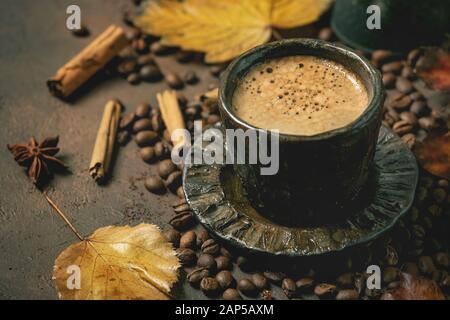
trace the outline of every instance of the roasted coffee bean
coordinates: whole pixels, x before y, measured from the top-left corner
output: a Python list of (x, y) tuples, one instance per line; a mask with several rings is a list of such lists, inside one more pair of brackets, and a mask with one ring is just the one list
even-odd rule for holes
[(286, 276), (284, 273), (278, 272), (265, 271), (263, 274), (269, 281), (275, 284), (279, 285)]
[(345, 273), (339, 276), (336, 280), (340, 287), (348, 288), (349, 287), (353, 286), (354, 282), (354, 274), (349, 272), (350, 273)]
[(251, 279), (253, 283), (257, 289), (261, 290), (265, 289), (269, 287), (269, 283), (267, 279), (263, 274), (259, 273), (254, 273), (251, 278)]
[(168, 149), (165, 144), (164, 142), (158, 141), (154, 146), (154, 148), (155, 156), (159, 158), (163, 158), (167, 156), (169, 153)]
[(224, 300), (242, 300), (242, 298), (237, 290), (232, 288), (228, 288), (230, 289), (226, 289), (223, 294), (222, 297)]
[(345, 289), (343, 290), (339, 290), (336, 296), (336, 300), (356, 300), (359, 298), (359, 294), (357, 290), (353, 289)]
[(196, 84), (199, 80), (196, 73), (193, 71), (189, 71), (185, 73), (183, 77), (183, 81), (188, 84)]
[(181, 108), (184, 109), (188, 103), (189, 102), (187, 98), (182, 91), (177, 91), (176, 94), (178, 102)]
[(152, 127), (155, 132), (160, 132), (164, 130), (164, 124), (162, 120), (161, 115), (157, 114), (159, 115), (153, 115), (151, 118)]
[(230, 269), (232, 265), (231, 264), (230, 258), (229, 258), (225, 256), (220, 256), (216, 258), (217, 269), (220, 270), (226, 270)]
[(187, 231), (187, 232), (183, 234), (180, 240), (180, 247), (183, 248), (189, 248), (193, 249), (196, 245), (196, 234), (195, 232), (191, 230), (192, 231)]
[(189, 273), (186, 278), (187, 278), (187, 280), (192, 286), (197, 287), (200, 283), (202, 279), (210, 276), (210, 271), (206, 268), (205, 268), (199, 267), (201, 268), (196, 268)]
[(210, 238), (209, 234), (206, 230), (202, 229), (204, 230), (200, 230), (197, 234), (197, 246), (201, 247), (201, 246), (204, 242)]
[(136, 51), (130, 46), (128, 46), (119, 52), (118, 57), (122, 60), (132, 60), (136, 59), (138, 55)]
[(390, 266), (394, 266), (398, 264), (399, 258), (398, 260), (398, 255), (397, 251), (393, 246), (389, 245), (387, 245), (385, 249), (385, 260), (386, 264)]
[(120, 144), (118, 145), (125, 146), (131, 139), (131, 134), (127, 131), (121, 131), (117, 133), (117, 142)]
[(195, 265), (196, 258), (197, 258), (195, 253), (192, 249), (184, 248), (178, 248), (176, 251), (178, 257), (180, 261), (183, 266), (192, 266), (194, 263)]
[(137, 65), (141, 66), (141, 67), (146, 65), (155, 64), (155, 62), (152, 54), (144, 54), (146, 55), (141, 55), (137, 58), (136, 63), (137, 61)]
[(413, 70), (410, 66), (404, 66), (401, 72), (401, 76), (409, 80), (415, 80), (416, 78), (415, 74)]
[(413, 102), (410, 107), (410, 111), (416, 115), (417, 117), (421, 117), (425, 116), (429, 114), (429, 110), (425, 102), (423, 101), (418, 100)]
[(438, 266), (444, 268), (448, 268), (450, 265), (450, 258), (448, 253), (444, 252), (437, 252), (435, 256), (435, 261)]
[(410, 65), (415, 65), (418, 59), (421, 55), (422, 53), (422, 49), (414, 49), (408, 53), (407, 60)]
[(285, 295), (290, 299), (295, 295), (297, 289), (296, 284), (293, 280), (289, 278), (285, 278), (282, 282), (282, 289)]
[(389, 283), (395, 281), (397, 281), (399, 277), (399, 270), (395, 267), (387, 267), (383, 270), (382, 274), (384, 283)]
[(170, 242), (175, 246), (173, 247), (179, 247), (179, 246), (181, 235), (179, 231), (172, 229), (167, 230), (169, 231), (164, 232), (164, 237)]
[(175, 55), (175, 59), (180, 63), (186, 63), (192, 61), (195, 57), (195, 52), (190, 51), (180, 50)]
[(185, 198), (185, 194), (182, 186), (178, 187), (176, 191), (176, 195), (180, 198)]
[(384, 73), (382, 77), (382, 80), (385, 87), (389, 89), (393, 87), (395, 83), (396, 79), (395, 75), (392, 73)]
[(410, 98), (414, 101), (420, 101), (424, 99), (423, 94), (418, 91), (415, 91), (409, 94)]
[(139, 147), (144, 147), (153, 145), (157, 140), (158, 138), (158, 136), (156, 132), (148, 130), (144, 131), (140, 131), (140, 132), (136, 134), (135, 138), (136, 142)]
[(381, 69), (383, 73), (386, 73), (391, 72), (397, 74), (399, 74), (403, 66), (401, 61), (392, 61), (394, 62), (390, 62), (383, 65)]
[(149, 191), (156, 194), (164, 194), (166, 191), (164, 184), (159, 177), (155, 176), (151, 176), (147, 178), (146, 179), (144, 183), (145, 188)]
[(403, 93), (407, 94), (414, 90), (411, 82), (407, 79), (403, 77), (398, 77), (396, 81), (396, 86), (397, 90)]
[(217, 255), (220, 251), (220, 245), (216, 243), (214, 239), (207, 239), (201, 246), (201, 248), (202, 252), (208, 254), (213, 255)]
[(149, 163), (153, 162), (155, 159), (155, 153), (153, 148), (151, 147), (143, 147), (145, 148), (141, 148), (139, 152), (140, 154), (141, 159), (146, 162)]
[(136, 133), (140, 132), (141, 131), (152, 130), (152, 125), (150, 119), (146, 118), (145, 118), (138, 120), (134, 123), (133, 128), (133, 132)]
[(371, 58), (373, 62), (378, 65), (386, 62), (392, 59), (394, 55), (393, 55), (392, 51), (384, 50), (375, 50), (372, 54)]
[[(441, 280), (439, 284), (442, 288), (445, 288), (448, 292), (448, 290), (450, 287), (450, 275), (448, 274), (444, 274), (441, 279)], [(449, 299), (448, 295), (447, 297), (447, 301)]]
[(188, 203), (187, 202), (185, 199), (179, 199), (175, 200), (172, 204), (172, 208), (173, 206), (174, 210), (179, 207), (184, 205)]
[(423, 118), (419, 118), (418, 123), (419, 121), (419, 126), (423, 129), (429, 131), (435, 128), (436, 128), (436, 122), (434, 118), (432, 117), (421, 117)]
[(136, 62), (132, 60), (126, 60), (122, 62), (117, 66), (117, 71), (120, 75), (125, 76), (127, 76), (132, 73), (136, 70)]
[(318, 38), (324, 41), (328, 41), (332, 40), (333, 36), (333, 32), (331, 28), (327, 27), (325, 27), (320, 30), (318, 34)]
[(175, 194), (177, 189), (181, 186), (182, 182), (182, 175), (181, 171), (174, 171), (169, 175), (165, 181), (165, 184), (168, 189), (173, 193)]
[(238, 290), (242, 293), (247, 296), (255, 296), (255, 295), (257, 292), (255, 285), (248, 279), (246, 278), (242, 278), (244, 279), (240, 279), (237, 283), (237, 290)]
[(408, 148), (412, 149), (414, 146), (416, 142), (416, 137), (415, 135), (411, 133), (407, 133), (401, 137), (402, 141), (408, 146)]
[(382, 293), (383, 292), (379, 289), (373, 289), (365, 288), (365, 295), (370, 298), (375, 299), (380, 297)]
[(151, 107), (149, 104), (145, 103), (141, 103), (137, 105), (134, 114), (135, 112), (136, 117), (140, 119), (144, 118), (148, 118), (150, 114)]
[(169, 159), (165, 159), (167, 160), (164, 160), (159, 163), (157, 171), (161, 178), (166, 179), (168, 178), (170, 174), (174, 172), (177, 169), (176, 165)]
[(190, 210), (190, 205), (188, 203), (184, 202), (178, 205), (173, 207), (175, 213), (179, 213)]
[(240, 269), (244, 272), (248, 272), (252, 271), (253, 267), (252, 263), (246, 257), (240, 256), (239, 256), (236, 261), (236, 263)]
[(171, 48), (170, 47), (163, 44), (159, 41), (155, 41), (157, 42), (152, 43), (150, 47), (150, 50), (153, 54), (158, 55), (163, 55), (167, 54), (171, 52)]
[(198, 259), (197, 261), (197, 265), (200, 267), (202, 267), (207, 268), (212, 270), (216, 270), (217, 266), (216, 262), (213, 256), (208, 254), (201, 254)]
[(447, 197), (447, 193), (445, 189), (441, 188), (436, 188), (434, 189), (433, 189), (432, 193), (431, 193), (434, 200), (439, 204), (444, 202)]
[(403, 120), (401, 120), (393, 124), (393, 131), (399, 135), (403, 135), (409, 133), (413, 130), (413, 125), (407, 121)]
[(355, 279), (354, 286), (358, 293), (359, 294), (361, 294), (365, 288), (366, 284), (366, 280), (367, 280), (366, 274), (362, 274), (355, 277)]
[(422, 272), (424, 274), (429, 275), (433, 273), (436, 269), (435, 265), (432, 258), (429, 256), (420, 256), (418, 260), (418, 267), (421, 273)]
[(235, 287), (236, 284), (231, 272), (227, 270), (224, 270), (217, 273), (216, 277), (215, 277), (219, 284), (222, 289), (226, 289), (231, 287)]
[(132, 127), (136, 119), (136, 117), (135, 113), (129, 113), (127, 114), (121, 118), (119, 125), (119, 129), (124, 130), (130, 130)]
[(171, 226), (178, 230), (184, 230), (193, 225), (194, 221), (194, 219), (193, 215), (191, 211), (183, 211), (185, 212), (178, 213), (173, 216), (169, 222)]
[(423, 226), (416, 224), (411, 227), (411, 231), (412, 235), (416, 238), (422, 239), (426, 236), (426, 232)]
[(296, 282), (296, 286), (298, 291), (301, 293), (307, 292), (308, 290), (312, 289), (314, 281), (312, 278), (306, 277), (304, 278), (302, 278), (297, 281)]
[(220, 116), (213, 114), (211, 115), (209, 115), (207, 119), (207, 124), (213, 125), (217, 123), (219, 120), (220, 122)]
[(400, 120), (399, 114), (394, 110), (393, 109), (389, 109), (385, 114), (384, 117), (384, 121), (385, 121), (391, 126), (396, 122)]
[(219, 77), (223, 70), (224, 71), (226, 67), (226, 64), (218, 64), (211, 67), (210, 70), (211, 75), (216, 76), (214, 77)]
[(234, 258), (233, 257), (232, 255), (226, 248), (222, 247), (221, 246), (220, 253), (220, 254), (224, 256), (229, 258), (230, 260)]
[(127, 76), (127, 80), (130, 84), (135, 85), (139, 84), (141, 79), (140, 80), (140, 76), (136, 73), (132, 73)]
[(144, 65), (140, 70), (140, 76), (143, 81), (152, 82), (156, 82), (161, 80), (163, 76), (161, 72), (157, 66), (153, 65)]
[(393, 108), (396, 110), (400, 111), (408, 109), (412, 102), (412, 99), (407, 95), (401, 94), (395, 96), (387, 102), (387, 104), (388, 106)]
[(143, 54), (147, 54), (149, 51), (149, 47), (143, 38), (141, 38), (134, 40), (132, 43), (132, 45), (138, 53)]
[(443, 211), (443, 208), (437, 205), (432, 205), (427, 208), (428, 215), (429, 214), (431, 216), (436, 218), (441, 216)]
[(439, 179), (437, 183), (438, 186), (446, 190), (448, 189), (449, 185), (449, 181), (446, 179)]
[(336, 292), (336, 286), (332, 284), (325, 283), (321, 283), (321, 284), (316, 285), (314, 289), (314, 294), (319, 297), (322, 298), (329, 298), (335, 294)]
[(211, 277), (206, 277), (201, 280), (200, 284), (200, 288), (202, 292), (206, 295), (210, 297), (214, 297), (215, 296), (220, 292), (220, 288), (219, 284), (215, 278)]
[(181, 79), (178, 75), (178, 74), (171, 72), (169, 72), (165, 74), (165, 80), (168, 85), (173, 89), (179, 89), (183, 88), (184, 85), (182, 80)]
[(401, 118), (399, 119), (409, 122), (414, 127), (416, 126), (418, 122), (417, 118), (415, 114), (411, 112), (406, 111), (401, 113), (400, 113), (399, 117)]

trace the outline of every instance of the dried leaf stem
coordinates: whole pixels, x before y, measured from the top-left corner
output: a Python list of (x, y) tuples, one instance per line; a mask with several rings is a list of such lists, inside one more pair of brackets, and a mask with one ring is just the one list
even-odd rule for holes
[(79, 240), (84, 241), (85, 239), (81, 235), (76, 229), (66, 216), (53, 201), (53, 200), (49, 198), (49, 196), (45, 193), (43, 193), (44, 196), (48, 202), (52, 207), (64, 221), (71, 230), (79, 239)]

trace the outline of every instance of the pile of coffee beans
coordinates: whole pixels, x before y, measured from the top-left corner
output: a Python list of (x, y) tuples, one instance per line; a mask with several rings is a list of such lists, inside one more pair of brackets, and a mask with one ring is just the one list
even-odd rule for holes
[[(425, 277), (436, 281), (446, 295), (450, 299), (450, 256), (448, 250), (450, 243), (445, 226), (450, 223), (450, 202), (448, 180), (434, 178), (424, 173), (420, 180), (413, 206), (391, 231), (367, 245), (355, 248), (346, 253), (332, 259), (325, 264), (314, 261), (302, 260), (300, 270), (290, 268), (271, 270), (269, 262), (259, 263), (250, 257), (240, 256), (224, 247), (209, 235), (207, 231), (195, 223), (192, 212), (183, 198), (173, 204), (175, 215), (170, 222), (173, 228), (165, 232), (165, 236), (174, 246), (185, 270), (186, 280), (192, 287), (201, 290), (208, 298), (221, 298), (225, 300), (248, 299), (331, 299), (343, 300), (364, 299), (378, 299), (386, 290), (399, 286), (400, 272), (405, 272), (417, 277)], [(365, 284), (368, 277), (366, 270), (369, 265), (378, 265), (381, 269), (382, 289), (368, 289)], [(334, 270), (330, 271), (329, 265), (333, 265)]]
[(442, 110), (445, 106), (440, 106), (435, 104), (431, 104), (418, 89), (418, 82), (414, 71), (414, 67), (421, 54), (421, 49), (413, 50), (405, 57), (398, 56), (389, 51), (381, 50), (373, 52), (371, 59), (372, 63), (380, 69), (383, 75), (383, 82), (387, 90), (387, 94), (383, 119), (383, 123), (393, 129), (402, 139), (411, 149), (417, 141), (423, 141), (429, 132), (436, 129), (445, 128), (446, 124)]

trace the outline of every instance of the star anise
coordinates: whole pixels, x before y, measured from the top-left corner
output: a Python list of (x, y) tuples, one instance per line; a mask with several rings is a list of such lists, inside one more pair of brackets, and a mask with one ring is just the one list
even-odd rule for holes
[(39, 144), (33, 136), (27, 144), (21, 144), (7, 145), (8, 148), (13, 155), (15, 160), (18, 164), (27, 168), (27, 172), (33, 183), (39, 187), (41, 187), (53, 177), (53, 173), (55, 169), (63, 169), (67, 168), (65, 164), (54, 156), (61, 150), (57, 146), (59, 140), (59, 136), (46, 139)]

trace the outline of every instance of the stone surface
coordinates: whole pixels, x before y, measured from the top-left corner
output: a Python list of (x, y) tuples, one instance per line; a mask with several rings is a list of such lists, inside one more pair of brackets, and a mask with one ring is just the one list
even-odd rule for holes
[[(23, 169), (17, 165), (6, 148), (6, 143), (25, 142), (34, 134), (37, 139), (56, 134), (60, 135), (61, 156), (73, 172), (67, 175), (57, 175), (49, 187), (49, 194), (68, 216), (83, 235), (89, 235), (100, 226), (113, 225), (137, 224), (141, 222), (154, 223), (165, 229), (169, 228), (168, 222), (173, 212), (171, 206), (176, 196), (169, 194), (162, 196), (149, 194), (144, 187), (145, 177), (157, 173), (156, 166), (144, 163), (137, 154), (135, 143), (131, 142), (118, 151), (111, 178), (105, 186), (96, 185), (87, 170), (104, 106), (110, 98), (119, 98), (126, 107), (124, 114), (132, 112), (139, 103), (146, 102), (157, 105), (155, 94), (169, 87), (162, 81), (154, 84), (143, 83), (132, 87), (125, 79), (99, 75), (70, 102), (64, 102), (50, 95), (46, 86), (47, 79), (112, 23), (124, 26), (121, 20), (123, 9), (131, 6), (131, 1), (123, 0), (76, 1), (82, 12), (82, 17), (91, 32), (89, 37), (81, 38), (75, 37), (65, 27), (66, 9), (70, 2), (49, 0), (33, 1), (2, 0), (0, 4), (0, 19), (2, 26), (0, 32), (0, 68), (1, 72), (0, 83), (0, 247), (2, 254), (0, 260), (0, 299), (56, 299), (57, 295), (51, 278), (54, 261), (60, 252), (77, 239), (54, 212), (28, 179)], [(197, 86), (189, 86), (183, 92), (190, 98), (199, 93), (206, 91), (208, 83), (218, 83), (209, 73), (208, 68), (198, 64), (194, 68), (201, 81)], [(179, 65), (172, 56), (156, 58), (163, 71), (169, 65), (172, 70), (182, 73), (192, 69), (193, 65)], [(188, 297), (194, 299), (204, 299), (203, 294), (184, 283), (177, 287), (177, 297)]]

